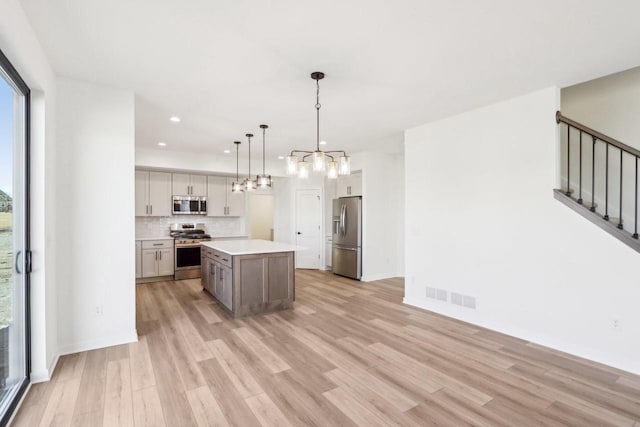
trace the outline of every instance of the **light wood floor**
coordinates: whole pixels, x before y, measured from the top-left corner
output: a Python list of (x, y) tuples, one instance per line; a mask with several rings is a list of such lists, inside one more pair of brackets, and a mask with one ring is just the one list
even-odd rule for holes
[(118, 425), (301, 426), (473, 425), (480, 426), (595, 425), (640, 426), (640, 377), (401, 304), (404, 283), (398, 279), (366, 283), (355, 282), (322, 272), (304, 271), (297, 273), (297, 298), (295, 310), (231, 321), (209, 295), (203, 293), (198, 280), (137, 285), (137, 325), (140, 339), (137, 343), (61, 357), (52, 381), (34, 385), (16, 417), (15, 426), (59, 425), (106, 426)]

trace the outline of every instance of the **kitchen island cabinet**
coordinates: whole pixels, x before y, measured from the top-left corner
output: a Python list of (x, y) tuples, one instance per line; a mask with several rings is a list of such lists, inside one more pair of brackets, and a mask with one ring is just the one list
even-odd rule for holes
[(241, 317), (255, 314), (292, 308), (295, 296), (294, 255), (297, 246), (262, 240), (236, 240), (232, 241), (214, 241), (202, 243), (202, 283), (205, 290), (214, 296), (233, 317)]

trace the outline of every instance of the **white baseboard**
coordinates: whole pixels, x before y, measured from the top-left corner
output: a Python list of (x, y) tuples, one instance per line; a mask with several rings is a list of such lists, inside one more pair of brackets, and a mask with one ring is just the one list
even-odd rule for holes
[(583, 352), (575, 351), (575, 349), (569, 348), (558, 342), (550, 343), (545, 341), (544, 337), (539, 336), (531, 337), (531, 331), (515, 330), (508, 330), (503, 327), (491, 323), (491, 320), (476, 318), (472, 319), (463, 312), (458, 316), (451, 312), (451, 308), (448, 304), (446, 309), (439, 309), (437, 304), (432, 304), (419, 298), (405, 296), (402, 303), (445, 316), (454, 319), (466, 322), (470, 324), (491, 330), (500, 333), (518, 338), (523, 340), (550, 348), (585, 359), (589, 360), (639, 375), (640, 372), (632, 366), (624, 366), (613, 363), (609, 360), (605, 360)]
[(45, 382), (50, 380), (57, 365), (59, 359), (59, 355), (56, 355), (52, 360), (48, 368), (45, 370), (37, 372), (32, 372), (30, 376), (30, 383), (36, 383)]
[(379, 275), (363, 275), (360, 280), (364, 282), (368, 282), (386, 279), (393, 278), (398, 276), (391, 274), (381, 274)]
[(138, 340), (137, 331), (135, 330), (130, 333), (99, 338), (99, 339), (83, 341), (60, 346), (58, 352), (60, 356), (75, 353), (102, 348), (135, 342)]

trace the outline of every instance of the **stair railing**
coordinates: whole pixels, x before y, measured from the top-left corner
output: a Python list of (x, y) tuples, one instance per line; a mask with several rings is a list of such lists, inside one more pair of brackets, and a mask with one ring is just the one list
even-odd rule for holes
[(579, 183), (577, 203), (583, 205), (582, 192), (582, 164), (583, 134), (589, 135), (592, 139), (591, 174), (591, 205), (588, 209), (592, 212), (596, 213), (595, 194), (595, 149), (597, 141), (605, 144), (605, 207), (603, 219), (609, 222), (609, 152), (610, 146), (617, 148), (620, 154), (619, 209), (619, 214), (620, 218), (616, 228), (623, 230), (623, 203), (623, 157), (624, 153), (633, 156), (635, 161), (635, 176), (634, 195), (635, 199), (634, 208), (634, 232), (632, 237), (638, 240), (638, 158), (640, 158), (640, 150), (623, 143), (562, 115), (560, 111), (556, 111), (556, 123), (565, 123), (567, 127), (567, 187), (564, 193), (570, 197), (573, 192), (571, 188), (570, 170), (571, 158), (571, 128), (579, 130)]

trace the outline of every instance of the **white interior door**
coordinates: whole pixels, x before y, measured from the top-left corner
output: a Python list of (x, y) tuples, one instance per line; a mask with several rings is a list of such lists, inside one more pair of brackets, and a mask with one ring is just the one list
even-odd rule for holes
[(296, 245), (307, 248), (296, 252), (296, 268), (313, 269), (321, 269), (321, 252), (323, 240), (321, 232), (322, 210), (320, 190), (316, 189), (310, 190), (297, 190), (296, 197)]

